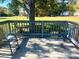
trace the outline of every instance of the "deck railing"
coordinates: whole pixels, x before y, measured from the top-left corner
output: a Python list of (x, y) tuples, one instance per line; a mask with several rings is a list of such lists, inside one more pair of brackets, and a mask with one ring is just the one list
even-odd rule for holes
[[(27, 36), (31, 36), (30, 37), (32, 36), (43, 37), (50, 37), (51, 36), (52, 37), (53, 36), (66, 37), (68, 33), (68, 30), (66, 30), (70, 27), (69, 26), (67, 21), (37, 21), (33, 22), (27, 21), (6, 21), (1, 23), (0, 24), (1, 24), (0, 27), (4, 28), (3, 29), (4, 34), (5, 32), (5, 36), (10, 33), (13, 33), (17, 35)], [(34, 31), (29, 31), (32, 30)], [(31, 23), (31, 27), (30, 25)], [(33, 24), (35, 25), (32, 25)]]
[[(72, 22), (62, 21), (37, 21), (33, 22), (27, 21), (4, 21), (6, 22), (1, 22), (0, 24), (0, 28), (2, 28), (4, 33), (5, 33), (5, 36), (10, 33), (16, 34), (17, 35), (28, 36), (32, 37), (30, 36), (34, 37), (32, 36), (43, 37), (48, 37), (57, 36), (66, 38), (67, 36), (72, 37), (73, 37), (73, 36), (78, 34), (79, 28), (78, 24)], [(32, 30), (34, 31), (29, 31)], [(30, 25), (31, 23), (31, 27)], [(32, 25), (33, 24), (35, 25)]]

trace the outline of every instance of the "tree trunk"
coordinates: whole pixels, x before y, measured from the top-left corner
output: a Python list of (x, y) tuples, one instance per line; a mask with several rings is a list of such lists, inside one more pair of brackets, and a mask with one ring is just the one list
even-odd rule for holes
[(30, 10), (29, 15), (29, 20), (31, 21), (35, 21), (35, 0), (29, 0), (29, 2), (28, 2)]
[(30, 10), (29, 11), (29, 21), (31, 22), (30, 25), (30, 32), (34, 33), (35, 31), (34, 32), (35, 26), (35, 0), (29, 0), (28, 2)]

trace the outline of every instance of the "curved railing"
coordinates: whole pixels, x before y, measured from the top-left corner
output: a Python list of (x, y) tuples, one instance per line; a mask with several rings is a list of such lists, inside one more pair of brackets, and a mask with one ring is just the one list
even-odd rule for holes
[(72, 22), (67, 24), (69, 24), (69, 33), (68, 31), (69, 35), (69, 38), (74, 45), (78, 47), (79, 47), (79, 24), (73, 23)]

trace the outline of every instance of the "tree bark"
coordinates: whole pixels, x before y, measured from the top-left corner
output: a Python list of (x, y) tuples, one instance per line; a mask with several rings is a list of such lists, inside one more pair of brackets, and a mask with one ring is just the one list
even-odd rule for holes
[(31, 22), (30, 25), (30, 32), (34, 33), (35, 31), (35, 0), (29, 0), (28, 2), (30, 10), (29, 11), (29, 21)]
[(30, 10), (29, 11), (29, 20), (31, 21), (35, 21), (35, 0), (29, 0), (28, 2)]

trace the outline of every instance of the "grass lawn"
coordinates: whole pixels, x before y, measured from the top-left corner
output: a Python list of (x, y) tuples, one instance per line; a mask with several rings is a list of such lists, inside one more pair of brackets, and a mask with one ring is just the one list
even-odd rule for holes
[[(79, 17), (77, 16), (66, 16), (64, 17), (36, 17), (35, 20), (38, 21), (70, 21), (75, 22), (79, 22)], [(0, 23), (1, 21), (12, 20), (28, 20), (27, 17), (19, 16), (16, 16), (12, 17), (0, 17)]]

